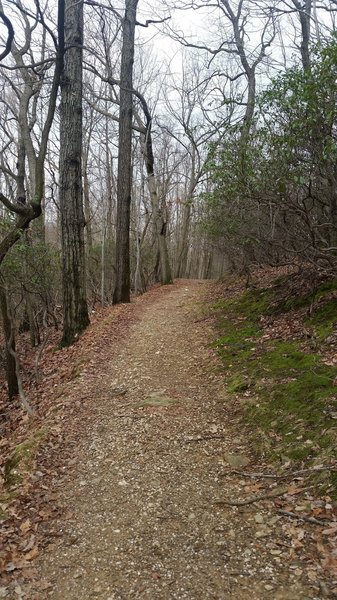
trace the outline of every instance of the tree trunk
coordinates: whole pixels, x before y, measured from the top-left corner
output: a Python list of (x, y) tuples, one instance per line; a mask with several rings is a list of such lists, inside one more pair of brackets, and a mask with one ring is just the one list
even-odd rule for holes
[(152, 140), (151, 129), (152, 119), (145, 98), (138, 92), (137, 97), (141, 102), (145, 117), (146, 124), (144, 133), (141, 133), (141, 146), (147, 174), (147, 180), (151, 203), (155, 234), (158, 246), (160, 265), (160, 275), (161, 283), (165, 285), (172, 283), (172, 275), (166, 239), (167, 225), (163, 216), (158, 195), (157, 183), (154, 172), (154, 160)]
[(196, 168), (195, 164), (196, 162), (195, 149), (193, 146), (191, 158), (191, 174), (186, 198), (183, 209), (182, 224), (178, 246), (176, 276), (179, 278), (186, 277), (189, 242), (189, 235), (190, 223), (192, 204), (192, 200), (195, 188), (197, 184)]
[(89, 253), (92, 249), (93, 244), (92, 229), (91, 221), (90, 198), (90, 190), (88, 174), (88, 154), (89, 150), (87, 150), (83, 159), (83, 186), (84, 204), (84, 208), (86, 228), (86, 238), (87, 246)]
[(6, 371), (7, 382), (9, 399), (11, 400), (18, 395), (19, 391), (18, 381), (16, 373), (16, 363), (14, 355), (15, 353), (15, 338), (12, 320), (10, 316), (10, 310), (8, 304), (7, 294), (4, 286), (0, 284), (0, 303), (3, 323), (3, 327), (5, 339)]
[(108, 244), (115, 241), (113, 220), (114, 218), (114, 195), (113, 164), (113, 159), (111, 158), (109, 146), (110, 139), (109, 136), (108, 119), (106, 119), (105, 128), (105, 150), (106, 172), (105, 176), (106, 180), (106, 199), (107, 203), (106, 212), (106, 237)]
[(179, 278), (186, 277), (187, 262), (188, 254), (188, 238), (190, 221), (191, 211), (191, 202), (189, 198), (185, 202), (183, 209), (182, 224), (179, 242), (178, 247), (178, 259), (177, 263), (176, 276)]
[(310, 70), (311, 65), (310, 50), (310, 42), (311, 24), (312, 0), (305, 0), (303, 3), (298, 0), (293, 0), (293, 4), (294, 4), (298, 12), (301, 28), (301, 34), (302, 36), (300, 49), (302, 61), (303, 69), (306, 70)]
[[(167, 227), (162, 215), (157, 191), (157, 187), (154, 174), (152, 168), (152, 172), (148, 170), (148, 185), (152, 207), (152, 213), (155, 230), (156, 238), (158, 246), (160, 265), (160, 277), (161, 283), (165, 285), (172, 283), (172, 276), (166, 240), (166, 231)], [(146, 163), (148, 166), (148, 162), (146, 159)]]
[(120, 87), (119, 139), (118, 160), (117, 193), (117, 217), (116, 240), (116, 282), (113, 297), (113, 303), (130, 302), (130, 217), (132, 165), (131, 158), (132, 136), (132, 124), (133, 110), (132, 101), (134, 46), (136, 15), (138, 0), (126, 0), (126, 8), (123, 23), (123, 38), (121, 64)]
[(61, 81), (60, 154), (60, 176), (59, 195), (61, 218), (62, 263), (64, 319), (62, 345), (70, 345), (76, 338), (89, 324), (89, 320), (86, 296), (84, 230), (85, 223), (83, 208), (82, 173), (82, 58), (83, 34), (83, 0), (74, 3), (73, 0), (66, 0), (65, 46), (69, 48), (65, 54), (64, 65)]

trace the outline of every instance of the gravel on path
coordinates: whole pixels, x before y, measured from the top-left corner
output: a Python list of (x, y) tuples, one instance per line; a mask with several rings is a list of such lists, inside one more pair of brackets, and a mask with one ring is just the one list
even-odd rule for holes
[(211, 327), (200, 311), (211, 283), (186, 280), (152, 292), (152, 302), (138, 301), (138, 317), (117, 349), (113, 340), (109, 359), (109, 349), (84, 371), (76, 384), (77, 399), (90, 397), (90, 421), (78, 443), (75, 463), (68, 473), (52, 482), (70, 516), (56, 523), (59, 536), (52, 540), (39, 562), (41, 577), (50, 583), (43, 596), (54, 600), (129, 600), (133, 599), (164, 600), (252, 599), (293, 600), (316, 598), (311, 587), (298, 583), (298, 563), (289, 560), (289, 547), (284, 539), (279, 517), (264, 504), (236, 507), (225, 506), (218, 501), (225, 497), (236, 500), (240, 495), (237, 478), (229, 490), (221, 474), (228, 468), (227, 455), (251, 456), (244, 432), (234, 426), (227, 414), (223, 377), (215, 354), (209, 346), (212, 335)]

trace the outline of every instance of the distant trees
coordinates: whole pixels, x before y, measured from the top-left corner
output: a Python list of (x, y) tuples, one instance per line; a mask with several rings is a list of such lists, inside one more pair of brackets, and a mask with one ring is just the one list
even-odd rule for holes
[[(89, 323), (88, 306), (129, 301), (133, 292), (141, 293), (155, 282), (170, 283), (173, 277), (215, 277), (229, 269), (249, 269), (252, 264), (310, 264), (334, 271), (337, 244), (336, 99), (335, 2), (325, 0), (320, 5), (311, 0), (220, 0), (215, 6), (190, 0), (193, 17), (188, 32), (174, 24), (174, 15), (190, 9), (187, 1), (158, 6), (159, 15), (141, 15), (137, 21), (138, 0), (128, 0), (119, 7), (91, 0), (74, 2), (59, 0), (58, 9), (44, 0), (37, 0), (31, 6), (0, 0), (0, 255), (2, 290), (1, 302), (9, 365), (13, 357), (16, 330), (29, 331), (32, 346), (39, 345), (49, 324), (58, 325), (63, 315), (63, 345), (72, 343)], [(150, 52), (147, 30), (155, 25), (157, 35), (170, 35), (171, 62), (153, 46)], [(192, 21), (200, 13), (204, 27), (193, 29)], [(14, 365), (12, 360), (13, 387), (11, 394), (16, 394)]]
[(337, 42), (334, 38), (326, 44), (317, 48), (310, 58), (310, 65), (296, 66), (276, 78), (270, 86), (259, 98), (259, 116), (254, 129), (247, 140), (247, 156), (244, 179), (239, 168), (239, 134), (235, 127), (220, 146), (214, 146), (209, 156), (208, 167), (213, 186), (208, 196), (209, 219), (208, 226), (215, 237), (223, 238), (223, 243), (233, 258), (233, 267), (251, 264), (308, 264), (330, 270), (336, 268), (337, 236), (337, 169), (336, 165), (337, 149), (337, 115), (335, 102), (337, 91)]

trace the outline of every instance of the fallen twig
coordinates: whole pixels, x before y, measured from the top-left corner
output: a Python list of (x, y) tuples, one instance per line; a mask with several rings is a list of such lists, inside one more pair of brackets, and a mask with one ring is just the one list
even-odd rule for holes
[(274, 474), (258, 473), (250, 473), (234, 469), (232, 469), (226, 474), (236, 474), (241, 475), (245, 477), (252, 478), (262, 478), (279, 479), (283, 479), (294, 478), (300, 475), (324, 471), (328, 471), (337, 472), (337, 465), (336, 464), (332, 465), (328, 465), (320, 467), (314, 467), (300, 470), (283, 474), (283, 475)]
[(253, 478), (262, 478), (279, 479), (283, 479), (286, 477), (285, 476), (274, 474), (254, 473), (250, 473), (234, 469), (230, 469), (229, 471), (225, 473), (225, 475), (236, 474), (244, 476), (242, 477)]
[(287, 493), (287, 487), (283, 487), (281, 488), (277, 488), (266, 493), (258, 495), (253, 496), (244, 500), (235, 501), (225, 500), (219, 500), (215, 501), (215, 504), (223, 504), (231, 506), (243, 506), (254, 503), (261, 500), (278, 497), (283, 495)]
[(147, 415), (143, 415), (125, 414), (117, 414), (112, 416), (114, 417), (112, 418), (123, 418), (140, 419), (146, 418), (149, 416)]
[(282, 515), (291, 518), (298, 520), (300, 520), (311, 523), (316, 525), (325, 526), (328, 524), (334, 522), (328, 519), (318, 519), (314, 517), (310, 517), (303, 515), (299, 515), (295, 513), (288, 511), (279, 509), (277, 512)]
[(185, 440), (184, 439), (184, 443), (191, 443), (195, 442), (206, 441), (216, 439), (223, 439), (226, 437), (223, 435), (211, 435), (207, 436), (202, 436)]

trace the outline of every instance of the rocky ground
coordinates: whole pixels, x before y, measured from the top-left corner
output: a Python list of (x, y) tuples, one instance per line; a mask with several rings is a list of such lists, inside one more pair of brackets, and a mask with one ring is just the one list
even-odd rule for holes
[[(239, 474), (259, 470), (246, 433), (227, 400), (221, 366), (209, 344), (214, 336), (211, 320), (204, 311), (204, 304), (214, 284), (200, 281), (181, 281), (171, 286), (154, 289), (121, 312), (120, 320), (127, 315), (130, 321), (125, 334), (117, 338), (105, 327), (101, 340), (95, 344), (78, 377), (65, 387), (58, 399), (55, 428), (69, 428), (69, 440), (60, 446), (59, 463), (44, 485), (50, 513), (54, 502), (58, 509), (50, 520), (45, 509), (40, 507), (40, 547), (36, 552), (38, 573), (28, 585), (20, 582), (20, 573), (15, 581), (0, 588), (0, 597), (31, 600), (114, 600), (146, 599), (151, 600), (193, 600), (224, 599), (293, 600), (335, 597), (310, 565), (313, 559), (305, 554), (303, 539), (308, 535), (299, 524), (279, 513), (274, 500), (286, 490), (276, 479), (257, 480)], [(32, 528), (31, 521), (23, 519), (20, 526), (25, 534)], [(27, 545), (26, 564), (36, 557)], [(307, 523), (309, 534), (316, 525)], [(109, 326), (112, 333), (115, 326), (113, 318)]]
[[(281, 519), (267, 502), (239, 507), (224, 505), (223, 500), (235, 501), (248, 495), (241, 482), (223, 480), (230, 462), (241, 466), (249, 461), (249, 445), (226, 412), (223, 382), (214, 353), (209, 350), (210, 330), (199, 309), (208, 284), (188, 281), (154, 292), (151, 302), (139, 308), (138, 318), (116, 353), (114, 348), (111, 359), (89, 365), (90, 378), (85, 368), (77, 385), (77, 397), (92, 395), (91, 427), (85, 437), (79, 440), (75, 461), (69, 473), (53, 481), (69, 518), (53, 525), (58, 537), (48, 548), (40, 560), (40, 575), (50, 584), (45, 593), (47, 598), (67, 600), (98, 598), (103, 600), (140, 598), (155, 599), (294, 599), (319, 597), (309, 584), (299, 583), (301, 568), (283, 531)], [(248, 482), (250, 496), (253, 482)]]

